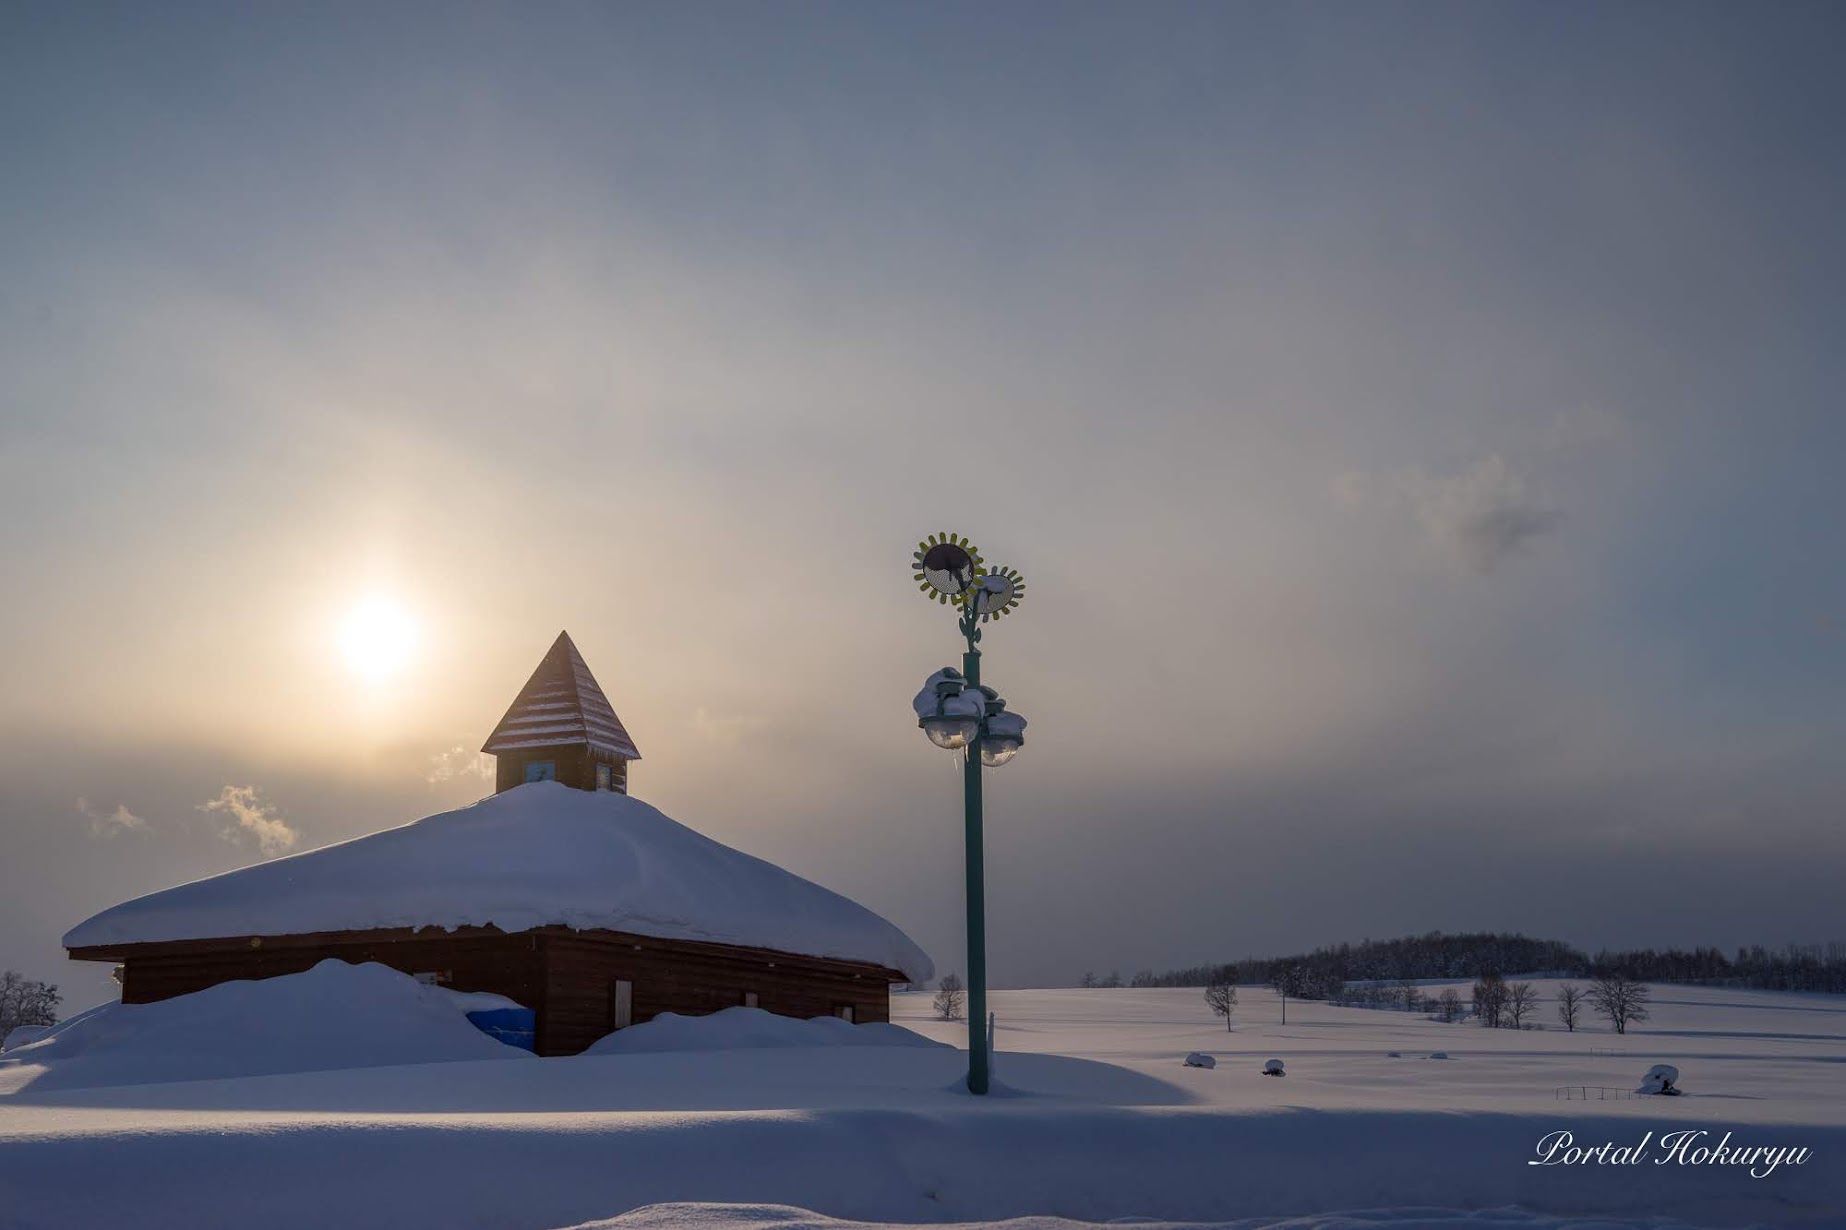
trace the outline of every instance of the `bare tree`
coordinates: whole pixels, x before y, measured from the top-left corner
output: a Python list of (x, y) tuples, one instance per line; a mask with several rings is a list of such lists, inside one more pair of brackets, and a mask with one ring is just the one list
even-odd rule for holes
[(1277, 964), (1271, 973), (1271, 986), (1282, 1002), (1281, 1023), (1286, 1024), (1287, 1000), (1292, 996), (1299, 997), (1305, 978), (1300, 968), (1292, 964)]
[(963, 1015), (963, 1003), (964, 995), (962, 982), (957, 974), (951, 972), (943, 976), (939, 982), (933, 1005), (939, 1019), (946, 1021), (959, 1020)]
[(1097, 985), (1102, 988), (1114, 989), (1122, 987), (1123, 983), (1119, 971), (1112, 971), (1109, 975), (1100, 981)]
[(1473, 990), (1474, 1014), (1484, 1027), (1493, 1028), (1500, 1027), (1507, 1002), (1507, 989), (1503, 978), (1497, 973), (1490, 972), (1482, 975), (1475, 984)]
[(1594, 978), (1586, 997), (1595, 1010), (1609, 1020), (1618, 1034), (1625, 1034), (1628, 1024), (1648, 1019), (1650, 993), (1646, 985), (1619, 973), (1611, 973)]
[(1516, 1030), (1523, 1029), (1526, 1019), (1535, 1012), (1539, 997), (1532, 983), (1523, 982), (1510, 985), (1506, 990), (1505, 1013), (1511, 1028)]
[(51, 1025), (56, 1023), (58, 1006), (62, 998), (56, 985), (28, 979), (16, 971), (8, 970), (0, 974), (0, 1041), (15, 1027), (23, 1025)]
[(1228, 983), (1215, 983), (1205, 988), (1204, 997), (1214, 1014), (1226, 1018), (1227, 1032), (1232, 1030), (1232, 1014), (1237, 1002), (1236, 988)]
[(1438, 1018), (1445, 1023), (1453, 1023), (1461, 1019), (1464, 1014), (1462, 998), (1453, 986), (1444, 988), (1436, 1000), (1436, 1010)]
[(1567, 1031), (1573, 1032), (1579, 1018), (1583, 996), (1582, 990), (1573, 984), (1566, 983), (1559, 987), (1557, 998), (1559, 1020), (1565, 1025)]
[(1088, 989), (1095, 988), (1098, 984), (1097, 976), (1091, 971), (1086, 971), (1081, 977), (1079, 984), (1081, 988)]

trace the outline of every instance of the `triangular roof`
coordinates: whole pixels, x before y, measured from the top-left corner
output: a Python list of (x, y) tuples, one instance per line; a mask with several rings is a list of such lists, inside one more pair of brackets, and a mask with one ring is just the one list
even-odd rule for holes
[(481, 750), (489, 755), (514, 750), (585, 743), (629, 760), (639, 760), (640, 754), (567, 632), (561, 632)]
[(928, 956), (898, 928), (865, 907), (796, 875), (699, 834), (636, 798), (542, 782), (515, 787), (467, 807), (321, 849), (244, 868), (120, 904), (82, 923), (63, 938), (67, 948), (154, 942), (418, 927), (496, 926), (509, 933), (549, 925), (715, 943), (872, 964), (923, 982), (934, 975)]

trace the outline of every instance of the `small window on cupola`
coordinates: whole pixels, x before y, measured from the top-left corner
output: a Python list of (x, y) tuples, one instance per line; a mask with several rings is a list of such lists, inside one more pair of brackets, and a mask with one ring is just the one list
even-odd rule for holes
[(555, 762), (549, 761), (528, 761), (525, 766), (525, 781), (529, 783), (556, 780), (556, 769)]
[(595, 782), (595, 790), (600, 791), (608, 791), (611, 787), (611, 766), (599, 763), (596, 767)]

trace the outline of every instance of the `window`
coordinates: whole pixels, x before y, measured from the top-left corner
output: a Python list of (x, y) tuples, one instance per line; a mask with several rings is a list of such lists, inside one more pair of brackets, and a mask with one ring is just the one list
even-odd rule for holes
[(525, 765), (524, 781), (528, 783), (555, 780), (556, 774), (555, 762), (549, 761), (528, 761)]
[(610, 789), (611, 783), (611, 767), (606, 764), (597, 764), (595, 778), (595, 790), (600, 791), (606, 791)]
[(849, 1004), (835, 1005), (834, 1016), (849, 1023), (853, 1023), (855, 1019), (854, 1006)]
[(742, 993), (742, 1006), (749, 1008), (755, 1008), (759, 1007), (758, 993), (753, 991), (746, 991)]

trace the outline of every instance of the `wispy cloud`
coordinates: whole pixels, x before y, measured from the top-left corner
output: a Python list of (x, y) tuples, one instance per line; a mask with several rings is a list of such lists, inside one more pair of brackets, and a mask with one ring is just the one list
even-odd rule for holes
[(431, 786), (457, 778), (474, 777), (492, 781), (495, 773), (495, 763), (492, 757), (460, 743), (449, 749), (429, 757), (429, 767), (424, 778)]
[(1409, 512), (1426, 540), (1463, 569), (1484, 575), (1558, 525), (1562, 512), (1531, 493), (1525, 480), (1495, 453), (1463, 471), (1448, 475), (1431, 475), (1420, 471), (1383, 478), (1356, 472), (1338, 476), (1332, 485), (1335, 498), (1344, 508), (1397, 507)]
[(734, 746), (742, 739), (767, 727), (767, 718), (753, 715), (730, 713), (715, 713), (700, 705), (694, 711), (692, 717), (692, 728), (702, 737), (726, 746)]
[(92, 835), (108, 837), (126, 831), (146, 831), (147, 821), (120, 803), (111, 812), (91, 805), (81, 795), (76, 801), (76, 808), (88, 821)]
[(1592, 404), (1555, 411), (1546, 423), (1541, 438), (1545, 447), (1554, 451), (1572, 451), (1582, 449), (1607, 449), (1618, 445), (1631, 436), (1631, 424), (1624, 415)]
[(1561, 513), (1528, 495), (1524, 480), (1494, 454), (1467, 471), (1448, 477), (1415, 476), (1404, 480), (1404, 491), (1427, 535), (1472, 571), (1486, 573), (1556, 526)]
[(226, 784), (218, 797), (200, 805), (200, 811), (233, 822), (220, 831), (225, 840), (236, 841), (247, 835), (255, 838), (265, 856), (273, 857), (285, 853), (295, 846), (299, 838), (299, 833), (277, 814), (273, 805), (261, 801), (257, 787)]

